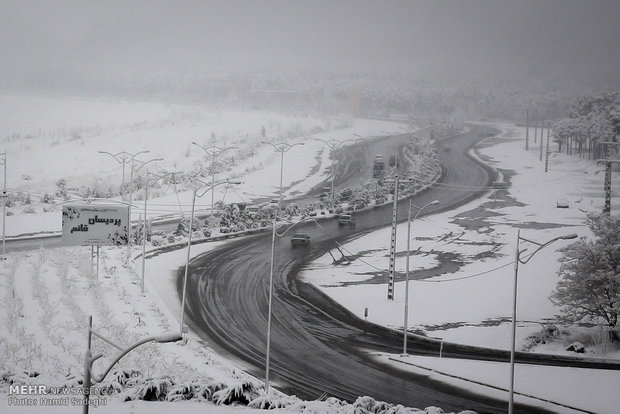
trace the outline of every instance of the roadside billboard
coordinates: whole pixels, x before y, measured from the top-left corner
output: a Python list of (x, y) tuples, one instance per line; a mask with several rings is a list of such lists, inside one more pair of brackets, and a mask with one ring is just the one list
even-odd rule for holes
[(127, 221), (128, 219), (128, 206), (122, 205), (104, 205), (77, 204), (63, 206), (62, 217), (62, 244), (67, 246), (72, 245), (126, 245), (128, 237)]

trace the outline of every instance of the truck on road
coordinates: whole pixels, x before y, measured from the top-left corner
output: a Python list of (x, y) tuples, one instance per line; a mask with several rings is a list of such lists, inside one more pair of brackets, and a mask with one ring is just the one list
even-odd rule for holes
[(373, 178), (380, 178), (383, 176), (385, 168), (385, 163), (381, 154), (377, 154), (374, 161), (373, 168)]

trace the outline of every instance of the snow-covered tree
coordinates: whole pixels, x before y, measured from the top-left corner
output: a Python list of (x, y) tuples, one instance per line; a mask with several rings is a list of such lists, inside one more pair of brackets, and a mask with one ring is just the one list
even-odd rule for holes
[(587, 224), (596, 238), (589, 241), (584, 238), (562, 249), (563, 256), (559, 260), (561, 264), (558, 274), (561, 278), (550, 298), (552, 302), (560, 307), (562, 315), (567, 319), (574, 322), (585, 321), (598, 323), (601, 319), (605, 321), (609, 330), (610, 340), (617, 336), (618, 317), (620, 312), (620, 216), (610, 217), (605, 214), (589, 214), (587, 220)]

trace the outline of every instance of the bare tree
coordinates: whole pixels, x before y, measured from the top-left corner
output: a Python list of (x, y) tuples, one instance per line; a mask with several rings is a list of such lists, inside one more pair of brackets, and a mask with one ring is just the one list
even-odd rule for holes
[(589, 241), (584, 238), (562, 249), (563, 256), (560, 260), (561, 264), (558, 274), (561, 278), (550, 298), (553, 303), (560, 306), (561, 312), (566, 319), (575, 322), (583, 321), (596, 322), (601, 318), (606, 321), (611, 341), (617, 336), (618, 317), (620, 312), (620, 217), (610, 217), (604, 214), (589, 214), (587, 220), (587, 224), (594, 234), (595, 239)]

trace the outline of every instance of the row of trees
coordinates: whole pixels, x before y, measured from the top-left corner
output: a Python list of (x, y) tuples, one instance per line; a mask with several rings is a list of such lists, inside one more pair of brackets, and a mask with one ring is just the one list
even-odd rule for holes
[(554, 140), (558, 143), (561, 152), (564, 147), (569, 155), (575, 148), (582, 157), (587, 153), (588, 158), (596, 159), (605, 157), (606, 146), (602, 143), (614, 141), (616, 136), (620, 134), (620, 95), (616, 92), (611, 93), (605, 93), (597, 96), (583, 97), (576, 99), (569, 109), (567, 118), (554, 122), (553, 129)]

